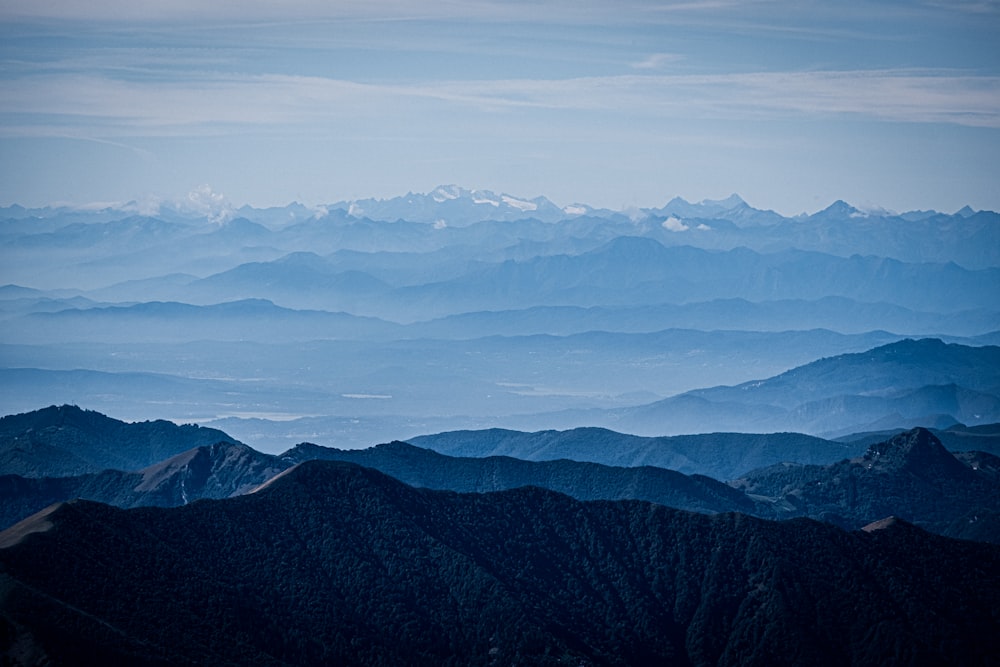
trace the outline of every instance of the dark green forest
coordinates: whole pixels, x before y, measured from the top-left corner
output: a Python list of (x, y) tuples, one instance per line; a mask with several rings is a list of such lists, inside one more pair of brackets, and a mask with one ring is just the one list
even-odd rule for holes
[(0, 555), (2, 570), (2, 642), (13, 664), (35, 664), (29, 658), (45, 655), (55, 664), (209, 664), (312, 665), (483, 664), (694, 665), (993, 664), (1000, 652), (1000, 547), (934, 536), (899, 519), (852, 533), (807, 519), (771, 522), (738, 514), (700, 515), (639, 501), (582, 501), (535, 487), (480, 495), (415, 489), (375, 471), (340, 462), (311, 461), (292, 468), (255, 493), (220, 501), (202, 500), (183, 507), (122, 510), (85, 501), (64, 504), (15, 535), (8, 531)]

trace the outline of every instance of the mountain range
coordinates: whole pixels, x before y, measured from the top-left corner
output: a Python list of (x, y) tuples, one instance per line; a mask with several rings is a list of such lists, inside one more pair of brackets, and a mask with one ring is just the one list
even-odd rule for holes
[(1000, 650), (1000, 213), (964, 208), (956, 212), (862, 210), (840, 200), (815, 213), (787, 218), (736, 196), (692, 203), (676, 196), (658, 208), (617, 211), (449, 185), (399, 197), (268, 208), (226, 206), (209, 214), (178, 204), (0, 209), (0, 415), (0, 515), (0, 662), (5, 664), (266, 665), (777, 665), (994, 664)]
[[(77, 404), (135, 421), (165, 419), (217, 427), (274, 454), (306, 440), (345, 449), (450, 431), (498, 428), (533, 432), (595, 426), (650, 437), (713, 432), (797, 432), (829, 438), (856, 433), (963, 424), (972, 427), (1000, 421), (1000, 382), (972, 377), (971, 366), (958, 363), (921, 377), (921, 365), (964, 356), (984, 369), (997, 367), (990, 354), (1000, 342), (1000, 214), (964, 208), (956, 212), (863, 210), (840, 200), (815, 213), (789, 217), (752, 206), (738, 196), (694, 202), (675, 197), (655, 208), (614, 212), (578, 203), (560, 206), (547, 199), (448, 185), (395, 198), (267, 208), (229, 207), (209, 215), (179, 204), (142, 202), (96, 209), (6, 207), (0, 213), (0, 413), (24, 412), (42, 405)], [(921, 347), (916, 359), (898, 366), (888, 357), (860, 363), (850, 355), (898, 351), (910, 340), (936, 339), (945, 347)], [(835, 384), (838, 373), (858, 381)]]
[(289, 469), (252, 494), (172, 508), (119, 509), (85, 500), (58, 504), (0, 533), (0, 642), (14, 664), (211, 664), (307, 665), (330, 664), (553, 664), (635, 665), (672, 663), (690, 665), (988, 664), (1000, 651), (996, 611), (1000, 593), (1000, 547), (930, 535), (900, 519), (885, 519), (853, 532), (805, 519), (773, 523), (737, 514), (699, 515), (639, 501), (582, 502), (538, 487), (475, 495), (415, 489), (375, 471), (342, 462), (310, 461)]
[[(821, 359), (767, 379), (691, 391), (646, 405), (562, 416), (562, 424), (586, 420), (590, 423), (638, 434), (691, 433), (701, 430), (764, 432), (791, 430), (833, 437), (862, 431), (923, 424), (944, 427), (957, 422), (974, 424), (1000, 421), (1000, 346), (971, 347), (944, 343), (938, 339), (906, 340), (862, 352)], [(559, 415), (549, 423), (561, 424)]]
[(925, 429), (915, 429), (870, 446), (863, 456), (824, 466), (784, 463), (747, 474), (731, 483), (754, 498), (769, 500), (778, 518), (807, 516), (846, 527), (856, 529), (872, 521), (872, 517), (894, 515), (937, 533), (964, 537), (985, 536), (988, 541), (998, 542), (1000, 522), (1000, 457), (983, 452), (967, 452), (957, 455), (948, 452), (937, 438)]
[[(872, 348), (864, 343), (893, 337), (880, 334), (847, 337), (820, 331), (779, 333), (670, 331), (653, 334), (583, 334), (568, 336), (493, 337), (452, 341), (421, 339), (350, 341), (304, 341), (293, 347), (283, 343), (204, 341), (156, 345), (139, 342), (0, 347), (15, 367), (0, 370), (0, 399), (27, 411), (46, 401), (70, 402), (82, 396), (90, 406), (137, 420), (149, 419), (142, 407), (170, 397), (168, 416), (177, 421), (200, 421), (275, 453), (305, 440), (345, 448), (453, 430), (505, 427), (525, 431), (570, 430), (583, 424), (651, 437), (697, 433), (794, 431), (832, 438), (852, 433), (924, 426), (943, 428), (959, 422), (971, 426), (1000, 422), (998, 347), (962, 345), (933, 339), (901, 340)], [(830, 349), (834, 355), (768, 377), (759, 371), (781, 369), (781, 359), (810, 358), (815, 349)], [(738, 373), (745, 379), (738, 385), (683, 391), (691, 386), (690, 374), (715, 383)], [(746, 470), (694, 470), (674, 461), (671, 466), (726, 478)], [(76, 362), (93, 370), (52, 370), (44, 367)], [(198, 372), (193, 376), (177, 375), (178, 358)], [(284, 414), (309, 416), (270, 422), (265, 418)], [(139, 373), (124, 370), (138, 363), (148, 371)], [(422, 372), (414, 377), (406, 369), (417, 365)], [(249, 377), (232, 376), (240, 366)]]
[[(739, 512), (765, 518), (811, 517), (854, 530), (884, 516), (894, 515), (936, 533), (1000, 543), (1000, 457), (981, 451), (948, 452), (933, 433), (919, 428), (870, 445), (860, 455), (861, 439), (849, 445), (793, 434), (752, 435), (728, 434), (649, 439), (593, 429), (531, 434), (494, 431), (438, 434), (414, 440), (454, 452), (460, 449), (474, 456), (451, 456), (399, 441), (358, 450), (339, 450), (304, 442), (279, 455), (268, 455), (230, 440), (196, 447), (135, 471), (113, 470), (66, 476), (59, 443), (67, 441), (65, 433), (41, 429), (36, 436), (37, 450), (53, 452), (50, 469), (36, 456), (34, 474), (0, 474), (0, 529), (58, 502), (81, 498), (124, 507), (185, 505), (196, 500), (225, 498), (248, 493), (297, 464), (318, 459), (363, 464), (416, 487), (482, 493), (535, 485), (583, 500), (635, 499), (702, 513)], [(122, 432), (123, 423), (70, 406), (57, 409), (67, 422), (90, 418), (90, 437), (109, 443)], [(697, 467), (699, 461), (730, 461), (731, 468), (750, 470), (727, 484), (702, 474), (686, 474), (667, 468), (669, 461)], [(51, 421), (52, 408), (16, 417), (22, 425)], [(589, 462), (602, 454), (615, 456), (618, 465)], [(140, 460), (138, 450), (154, 448), (132, 439), (133, 460)], [(492, 454), (497, 451), (516, 451), (523, 459)], [(809, 460), (829, 461), (824, 464), (803, 463)]]

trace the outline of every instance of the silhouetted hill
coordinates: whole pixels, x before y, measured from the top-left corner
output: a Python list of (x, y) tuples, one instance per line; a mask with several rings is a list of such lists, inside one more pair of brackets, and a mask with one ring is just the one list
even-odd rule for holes
[(62, 405), (0, 418), (0, 474), (14, 474), (32, 477), (77, 475), (109, 469), (138, 470), (195, 447), (222, 442), (237, 442), (221, 431), (192, 425), (179, 426), (163, 420), (128, 423), (70, 405)]
[(460, 665), (474, 664), (713, 665), (784, 665), (987, 664), (1000, 653), (1000, 547), (933, 536), (897, 519), (851, 533), (807, 520), (771, 523), (736, 514), (704, 516), (637, 501), (583, 502), (535, 487), (483, 495), (414, 489), (373, 470), (344, 463), (312, 461), (285, 472), (254, 494), (171, 509), (122, 510), (84, 501), (58, 505), (0, 534), (0, 642), (13, 661), (48, 660), (55, 664)]
[(462, 492), (491, 492), (527, 486), (535, 486), (560, 492), (581, 500), (639, 499), (654, 502), (680, 509), (709, 513), (735, 511), (754, 513), (754, 503), (742, 493), (714, 479), (699, 475), (690, 476), (671, 470), (651, 466), (617, 467), (568, 460), (546, 461), (529, 461), (503, 456), (491, 456), (483, 458), (447, 456), (402, 442), (393, 442), (362, 450), (340, 450), (302, 443), (279, 458), (291, 464), (316, 459), (345, 461), (373, 468), (413, 486)]
[[(944, 429), (929, 429), (942, 443), (948, 450), (954, 452), (981, 451), (1000, 456), (1000, 424), (986, 424), (970, 427), (963, 424), (956, 424)], [(858, 445), (866, 445), (884, 441), (906, 429), (891, 429), (893, 430), (851, 434), (836, 439), (842, 442)]]
[[(886, 442), (872, 444), (863, 456), (825, 466), (784, 464), (753, 472), (731, 483), (753, 496), (769, 498), (779, 516), (809, 516), (850, 528), (858, 528), (880, 517), (893, 514), (934, 532), (944, 534), (965, 535), (961, 520), (972, 520), (980, 514), (986, 517), (1000, 512), (1000, 459), (987, 453), (973, 452), (956, 456), (946, 450), (938, 439), (926, 429), (918, 428), (895, 436)], [(1000, 532), (990, 532), (985, 525), (977, 528), (978, 538), (1000, 543)]]
[(274, 456), (261, 453), (245, 445), (223, 442), (190, 450), (140, 471), (143, 480), (134, 489), (138, 492), (157, 496), (165, 499), (164, 505), (179, 505), (201, 498), (224, 498), (249, 492), (285, 469), (289, 466)]
[(862, 453), (866, 446), (837, 443), (798, 433), (717, 433), (662, 437), (644, 437), (619, 433), (602, 428), (578, 428), (564, 431), (543, 431), (530, 433), (500, 429), (448, 432), (411, 438), (409, 443), (448, 455), (473, 457), (506, 456), (535, 461), (565, 459), (628, 467), (644, 465), (666, 468), (688, 474), (704, 475), (721, 480), (732, 479), (748, 471), (786, 461), (828, 463)]
[(531, 486), (552, 489), (582, 500), (601, 499), (642, 499), (681, 509), (710, 513), (732, 511), (755, 513), (755, 504), (741, 492), (711, 478), (647, 466), (624, 468), (565, 460), (532, 462), (506, 457), (470, 458), (449, 457), (404, 443), (396, 442), (361, 450), (340, 450), (304, 443), (280, 456), (265, 455), (244, 445), (223, 443), (196, 448), (134, 473), (110, 470), (78, 476), (33, 478), (14, 475), (0, 476), (0, 530), (53, 503), (80, 498), (127, 508), (143, 506), (178, 506), (203, 498), (226, 498), (250, 491), (294, 464), (316, 459), (346, 461), (377, 469), (410, 485), (463, 492), (484, 492)]
[(178, 506), (203, 498), (223, 498), (246, 493), (290, 466), (276, 457), (260, 453), (245, 445), (222, 442), (212, 445), (198, 447), (136, 472), (109, 470), (76, 476), (29, 477), (15, 475), (0, 475), (0, 527), (4, 528), (54, 503), (78, 498), (96, 501), (124, 508), (144, 506)]

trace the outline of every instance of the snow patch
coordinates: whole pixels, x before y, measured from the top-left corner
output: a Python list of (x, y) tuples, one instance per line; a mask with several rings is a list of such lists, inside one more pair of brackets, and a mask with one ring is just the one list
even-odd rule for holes
[(586, 214), (587, 210), (584, 206), (576, 205), (568, 205), (562, 209), (565, 214), (572, 215), (581, 215)]
[(537, 210), (537, 205), (531, 202), (520, 200), (504, 195), (502, 197), (503, 202), (510, 206), (518, 209), (522, 211), (533, 211)]
[(440, 186), (433, 191), (432, 195), (435, 200), (440, 203), (444, 201), (458, 199), (461, 193), (459, 188), (456, 186)]

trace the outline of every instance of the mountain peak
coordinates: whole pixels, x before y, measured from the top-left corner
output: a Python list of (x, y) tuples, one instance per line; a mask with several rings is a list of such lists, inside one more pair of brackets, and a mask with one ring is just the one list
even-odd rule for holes
[(811, 217), (834, 218), (856, 218), (869, 217), (867, 214), (843, 200), (835, 200), (831, 205), (815, 214)]
[(705, 199), (700, 202), (701, 206), (709, 207), (726, 210), (741, 207), (747, 206), (747, 203), (738, 194), (734, 193), (723, 199), (717, 200)]
[(868, 462), (869, 469), (876, 467), (883, 469), (908, 469), (923, 475), (946, 471), (964, 471), (965, 467), (946, 449), (938, 438), (926, 428), (919, 427), (897, 435), (887, 441), (870, 445), (862, 460)]
[(662, 209), (653, 209), (648, 212), (661, 216), (673, 215), (682, 218), (711, 218), (723, 215), (735, 210), (750, 209), (749, 205), (737, 194), (732, 194), (726, 198), (717, 200), (705, 199), (697, 203), (691, 203), (679, 196), (672, 198)]
[(255, 488), (283, 470), (288, 464), (272, 456), (258, 452), (245, 444), (222, 441), (213, 444), (199, 446), (140, 471), (143, 480), (135, 487), (135, 491), (150, 492), (156, 491), (173, 498), (176, 504), (185, 504), (200, 497), (219, 498), (242, 494)]
[(442, 185), (437, 187), (427, 195), (440, 202), (457, 199), (469, 195), (468, 191), (454, 184)]
[(303, 494), (316, 499), (337, 497), (344, 494), (349, 494), (361, 485), (373, 489), (380, 486), (397, 487), (405, 487), (404, 484), (376, 470), (345, 461), (310, 459), (296, 464), (274, 476), (257, 488), (255, 493), (263, 492), (294, 495)]
[(571, 211), (564, 211), (542, 195), (531, 199), (486, 190), (470, 189), (453, 184), (444, 184), (436, 187), (426, 194), (410, 192), (403, 196), (386, 199), (365, 199), (339, 203), (333, 206), (346, 210), (351, 217), (364, 217), (374, 220), (390, 221), (405, 220), (409, 222), (440, 224), (450, 226), (465, 226), (484, 221), (515, 221), (530, 217), (551, 222), (588, 210), (571, 207)]

